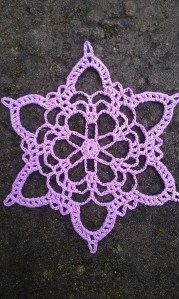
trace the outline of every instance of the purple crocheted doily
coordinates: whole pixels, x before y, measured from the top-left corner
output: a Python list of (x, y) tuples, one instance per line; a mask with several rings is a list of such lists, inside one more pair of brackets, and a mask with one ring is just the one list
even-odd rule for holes
[[(49, 204), (52, 209), (59, 210), (62, 215), (70, 214), (72, 223), (75, 230), (83, 239), (87, 241), (91, 253), (96, 253), (98, 243), (113, 229), (117, 216), (124, 216), (127, 210), (135, 209), (138, 203), (152, 206), (161, 205), (168, 201), (179, 201), (179, 194), (176, 190), (175, 182), (171, 174), (161, 160), (163, 156), (161, 149), (162, 142), (161, 135), (171, 120), (174, 108), (179, 102), (179, 93), (171, 96), (158, 92), (146, 92), (139, 94), (134, 94), (130, 88), (123, 89), (119, 82), (112, 83), (108, 69), (94, 54), (91, 44), (87, 40), (84, 44), (84, 55), (71, 71), (67, 78), (66, 85), (60, 86), (57, 92), (51, 92), (45, 97), (34, 94), (21, 97), (16, 100), (4, 97), (1, 102), (10, 109), (12, 126), (16, 133), (22, 138), (21, 147), (24, 152), (23, 159), (25, 165), (18, 175), (12, 186), (12, 191), (3, 202), (7, 207), (15, 203), (33, 208)], [(157, 102), (163, 105), (164, 110), (162, 118), (155, 126), (148, 130), (142, 125), (137, 122), (135, 109), (139, 104), (146, 102)], [(164, 183), (164, 189), (160, 194), (154, 195), (142, 194), (138, 189), (137, 175), (147, 169), (150, 165), (157, 171)], [(106, 218), (100, 229), (91, 232), (83, 225), (80, 214), (81, 207), (91, 201), (98, 206), (105, 207), (107, 212)], [(20, 118), (21, 108), (30, 104), (39, 105), (45, 109), (44, 118), (44, 124), (33, 133), (23, 127)], [(77, 80), (89, 66), (97, 71), (102, 81), (102, 90), (90, 95), (76, 89)], [(46, 183), (48, 191), (44, 197), (28, 198), (23, 195), (22, 189), (29, 175), (37, 171), (46, 178)], [(126, 191), (124, 187), (128, 180), (133, 182), (131, 189)], [(49, 117), (54, 112), (57, 120), (52, 124)], [(115, 146), (127, 148), (123, 153), (116, 151)], [(74, 178), (74, 172), (79, 171), (78, 179)], [(64, 147), (69, 150), (64, 151), (56, 149)]]

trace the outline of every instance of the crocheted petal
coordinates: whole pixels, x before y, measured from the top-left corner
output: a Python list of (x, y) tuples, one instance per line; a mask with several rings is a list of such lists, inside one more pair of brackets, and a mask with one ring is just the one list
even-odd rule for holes
[(24, 185), (26, 181), (30, 174), (31, 174), (35, 171), (39, 171), (37, 167), (33, 167), (28, 164), (26, 164), (20, 172), (17, 177), (12, 186), (12, 191), (7, 197), (4, 201), (4, 205), (6, 206), (10, 206), (15, 203), (17, 203), (24, 206), (32, 208), (37, 207), (38, 207), (49, 204), (48, 203), (48, 198), (50, 198), (50, 196), (49, 192), (44, 196), (42, 196), (34, 198), (28, 198), (23, 196), (22, 191)]
[(163, 115), (160, 121), (153, 127), (149, 130), (149, 135), (150, 133), (152, 134), (153, 133), (158, 136), (162, 134), (164, 130), (170, 122), (172, 118), (173, 112), (173, 110), (177, 102), (176, 97), (169, 96), (166, 94), (158, 92), (143, 92), (145, 93), (138, 94), (134, 96), (134, 104), (136, 108), (139, 104), (147, 102), (153, 102), (160, 103), (164, 106), (164, 110)]
[(109, 72), (105, 65), (103, 64), (101, 60), (97, 58), (94, 54), (94, 52), (90, 42), (86, 41), (84, 44), (84, 55), (80, 60), (74, 67), (68, 76), (66, 85), (67, 89), (75, 90), (75, 86), (77, 82), (79, 77), (82, 75), (85, 70), (89, 68), (93, 68), (98, 73), (100, 77), (102, 82), (103, 88), (105, 91), (110, 86), (112, 86), (112, 84)]
[(98, 136), (102, 136), (104, 137), (109, 133), (113, 132), (114, 128), (115, 130), (116, 124), (116, 123), (114, 119), (109, 113), (103, 112), (101, 113), (100, 113), (97, 121), (98, 131)]
[(68, 124), (69, 128), (71, 131), (72, 132), (82, 135), (82, 138), (85, 134), (86, 122), (86, 120), (83, 114), (79, 112), (76, 113), (70, 116), (68, 120)]
[(73, 182), (78, 182), (80, 184), (82, 182), (86, 175), (84, 161), (85, 160), (81, 159), (77, 161), (68, 169), (68, 178)]
[(173, 177), (166, 167), (162, 162), (158, 161), (157, 161), (155, 165), (151, 165), (157, 171), (164, 183), (164, 188), (161, 192), (160, 194), (152, 195), (143, 194), (137, 190), (134, 192), (137, 197), (137, 201), (138, 201), (146, 205), (154, 206), (155, 205), (161, 205), (170, 200), (172, 200), (177, 201), (176, 196), (176, 191), (175, 182)]
[(18, 135), (22, 137), (26, 137), (28, 135), (34, 135), (34, 134), (23, 127), (21, 123), (21, 118), (20, 116), (21, 108), (26, 106), (30, 104), (35, 104), (42, 107), (42, 108), (47, 109), (53, 106), (54, 104), (47, 99), (39, 95), (33, 94), (32, 95), (28, 95), (17, 99), (18, 100), (14, 100), (10, 98), (2, 98), (2, 100), (1, 100), (4, 105), (10, 109), (10, 111), (12, 126), (14, 130)]
[(96, 253), (98, 244), (98, 242), (108, 235), (113, 228), (116, 220), (116, 211), (112, 210), (109, 208), (107, 208), (107, 215), (105, 220), (99, 230), (93, 231), (91, 231), (84, 227), (81, 220), (80, 213), (80, 206), (74, 204), (71, 208), (71, 219), (73, 226), (75, 230), (82, 238), (88, 242), (88, 246), (91, 253)]

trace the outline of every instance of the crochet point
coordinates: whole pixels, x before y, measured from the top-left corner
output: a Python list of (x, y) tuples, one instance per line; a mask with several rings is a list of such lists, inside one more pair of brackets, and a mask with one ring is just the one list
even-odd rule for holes
[(98, 243), (97, 243), (93, 241), (89, 241), (88, 244), (88, 248), (89, 246), (90, 253), (95, 254), (97, 251)]
[(7, 107), (10, 107), (12, 101), (14, 101), (12, 98), (4, 97), (1, 99), (2, 104)]
[(15, 203), (13, 199), (9, 196), (7, 196), (7, 197), (4, 201), (4, 205), (6, 206), (10, 206), (14, 204)]
[(94, 51), (92, 46), (90, 42), (88, 41), (87, 40), (84, 44), (84, 55), (88, 55), (87, 56), (95, 54), (94, 53)]

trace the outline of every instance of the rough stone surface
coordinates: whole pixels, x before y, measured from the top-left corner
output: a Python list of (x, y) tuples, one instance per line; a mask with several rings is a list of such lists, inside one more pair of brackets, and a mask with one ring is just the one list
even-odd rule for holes
[[(68, 217), (63, 217), (47, 207), (36, 209), (29, 209), (14, 205), (10, 208), (4, 208), (2, 202), (11, 189), (11, 185), (23, 165), (21, 158), (20, 139), (12, 130), (9, 119), (9, 111), (0, 105), (0, 141), (1, 145), (0, 158), (1, 169), (0, 174), (0, 269), (0, 298), (4, 299), (11, 298), (129, 298), (178, 298), (178, 282), (179, 260), (178, 250), (179, 240), (178, 232), (179, 226), (179, 205), (171, 202), (161, 207), (146, 207), (141, 205), (122, 219), (119, 219), (113, 231), (99, 246), (97, 255), (90, 255), (85, 243), (73, 230)], [(14, 98), (30, 93), (39, 93), (44, 95), (50, 91), (56, 90), (59, 84), (63, 84), (68, 73), (73, 65), (82, 56), (82, 45), (85, 40), (91, 41), (97, 54), (109, 68), (114, 81), (119, 81), (125, 86), (129, 86), (137, 92), (148, 90), (159, 90), (171, 94), (179, 89), (177, 61), (177, 15), (176, 0), (140, 0), (132, 1), (110, 0), (96, 1), (22, 0), (0, 0), (0, 96), (10, 96)], [(164, 144), (165, 162), (176, 180), (177, 189), (179, 190), (179, 107), (176, 107), (172, 122), (164, 134)], [(161, 113), (160, 109), (154, 109), (150, 106), (138, 112), (140, 120), (150, 126)], [(93, 227), (100, 223), (101, 212), (93, 208), (84, 213), (86, 224)], [(151, 174), (140, 179), (141, 188), (160, 188)], [(26, 192), (43, 191), (45, 187), (41, 181), (34, 179), (27, 188)], [(82, 78), (81, 87), (95, 87), (93, 80), (98, 78), (94, 74), (90, 77)], [(29, 114), (30, 121), (36, 124), (39, 120), (34, 116), (39, 114), (36, 110)]]

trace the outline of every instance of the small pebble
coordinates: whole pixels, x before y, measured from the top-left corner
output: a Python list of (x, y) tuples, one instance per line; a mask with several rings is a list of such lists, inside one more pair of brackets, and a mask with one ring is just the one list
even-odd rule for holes
[(125, 13), (126, 15), (131, 17), (135, 15), (137, 7), (136, 8), (136, 3), (134, 1), (130, 0), (125, 0), (124, 3), (124, 7)]
[(85, 267), (83, 265), (79, 265), (77, 269), (77, 273), (80, 275), (83, 275), (85, 271)]

